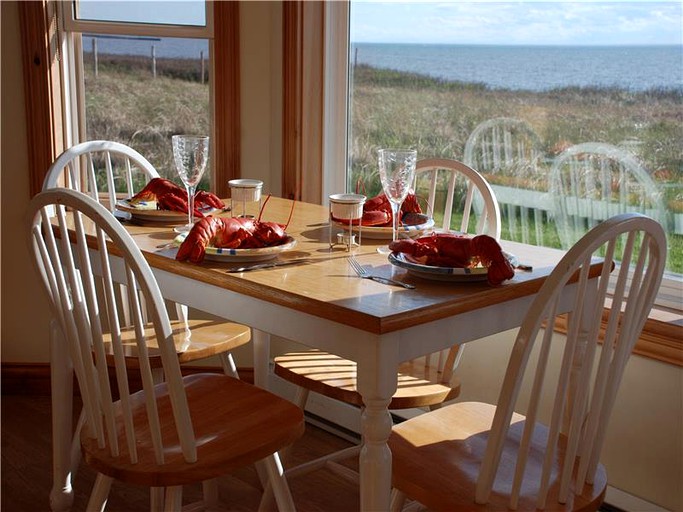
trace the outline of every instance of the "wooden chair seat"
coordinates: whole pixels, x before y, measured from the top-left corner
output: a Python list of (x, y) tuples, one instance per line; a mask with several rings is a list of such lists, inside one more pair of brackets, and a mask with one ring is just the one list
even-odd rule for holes
[[(249, 342), (251, 337), (251, 331), (249, 327), (236, 323), (204, 319), (192, 319), (185, 321), (175, 320), (171, 322), (178, 358), (181, 364), (205, 359), (212, 356), (226, 353)], [(134, 328), (130, 326), (121, 329), (121, 340), (128, 367), (134, 368), (138, 367), (138, 354)], [(154, 327), (151, 323), (146, 323), (144, 332), (147, 342), (149, 362), (153, 368), (162, 367)], [(111, 333), (104, 333), (106, 355), (110, 366), (114, 364), (111, 340)]]
[[(314, 350), (299, 352), (291, 352), (275, 358), (275, 374), (296, 385), (307, 388), (309, 390), (352, 405), (363, 406), (363, 401), (356, 384), (357, 368), (356, 363), (326, 352)], [(460, 392), (460, 381), (453, 376), (450, 386), (441, 383), (441, 374), (436, 367), (426, 367), (423, 360), (408, 361), (399, 366), (398, 387), (389, 406), (390, 409), (403, 409), (436, 405), (457, 397)]]
[[(475, 489), (496, 409), (495, 405), (473, 402), (467, 402), (450, 405), (395, 426), (388, 442), (392, 453), (392, 471), (393, 485), (431, 510), (454, 512), (497, 511), (508, 510), (509, 486), (513, 478), (525, 417), (515, 413), (506, 439), (497, 477), (487, 505), (479, 505), (474, 502)], [(559, 481), (551, 482), (545, 511), (569, 511), (596, 510), (603, 501), (608, 478), (603, 466), (599, 465), (593, 486), (586, 485), (581, 495), (572, 493), (564, 506), (557, 501)], [(548, 430), (545, 426), (538, 424), (533, 436), (525, 475), (528, 485), (522, 485), (518, 510), (536, 510), (537, 485), (545, 452)], [(566, 438), (561, 436), (551, 474), (558, 475), (564, 460)]]
[(88, 437), (85, 430), (81, 437), (81, 442), (84, 461), (98, 472), (127, 483), (157, 487), (167, 487), (209, 480), (256, 462), (289, 445), (303, 435), (305, 426), (302, 411), (293, 404), (259, 388), (229, 376), (214, 374), (196, 374), (183, 379), (197, 445), (197, 462), (187, 463), (178, 444), (167, 383), (158, 384), (154, 389), (160, 418), (167, 420), (162, 424), (165, 462), (160, 465), (156, 463), (148, 429), (145, 395), (142, 391), (130, 396), (133, 420), (136, 426), (138, 462), (131, 465), (124, 432), (120, 401), (116, 410), (117, 432), (120, 454), (116, 457), (111, 456), (109, 447), (100, 448), (96, 439)]

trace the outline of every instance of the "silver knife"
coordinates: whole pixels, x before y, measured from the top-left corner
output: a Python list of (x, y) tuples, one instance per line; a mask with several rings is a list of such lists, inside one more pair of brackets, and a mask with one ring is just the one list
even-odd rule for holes
[(368, 275), (366, 276), (361, 276), (361, 277), (375, 281), (380, 283), (389, 285), (400, 286), (407, 289), (415, 289), (414, 285), (391, 279), (380, 276), (372, 275)]
[(289, 265), (311, 261), (317, 261), (313, 258), (296, 258), (294, 259), (263, 263), (248, 265), (234, 268), (226, 269), (226, 272), (231, 273), (236, 273), (260, 269), (264, 269), (269, 268)]

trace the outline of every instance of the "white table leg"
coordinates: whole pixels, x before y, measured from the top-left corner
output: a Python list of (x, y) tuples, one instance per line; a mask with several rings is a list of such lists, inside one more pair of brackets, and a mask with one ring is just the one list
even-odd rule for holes
[(266, 332), (256, 329), (252, 329), (252, 335), (254, 366), (254, 384), (268, 390), (269, 372), (270, 346), (270, 334)]
[[(361, 424), (364, 443), (359, 458), (361, 511), (389, 511), (390, 503), (392, 461), (391, 452), (386, 442), (391, 432), (392, 422), (388, 406), (397, 386), (397, 375), (398, 365), (393, 354), (386, 353), (381, 357), (374, 353), (370, 359), (358, 360), (358, 388), (363, 397), (364, 407)], [(378, 365), (381, 360), (382, 366)]]
[(73, 374), (71, 361), (65, 346), (62, 333), (54, 319), (50, 329), (51, 389), (52, 432), (53, 454), (53, 485), (50, 495), (50, 504), (52, 511), (65, 511), (71, 508), (74, 496), (71, 481), (71, 458), (70, 454), (72, 441)]

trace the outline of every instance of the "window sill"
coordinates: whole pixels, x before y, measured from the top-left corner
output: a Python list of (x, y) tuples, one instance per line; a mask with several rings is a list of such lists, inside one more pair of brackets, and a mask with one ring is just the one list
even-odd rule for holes
[[(653, 309), (633, 350), (634, 354), (677, 366), (683, 367), (683, 315), (660, 309)], [(563, 315), (555, 322), (555, 331), (563, 334), (567, 334), (566, 319)], [(605, 326), (603, 321), (603, 331)]]

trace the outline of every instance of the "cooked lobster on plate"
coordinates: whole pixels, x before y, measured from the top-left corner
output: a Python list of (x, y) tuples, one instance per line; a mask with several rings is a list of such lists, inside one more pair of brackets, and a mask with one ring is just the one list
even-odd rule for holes
[(405, 254), (413, 261), (419, 264), (439, 267), (462, 268), (473, 268), (479, 266), (488, 267), (488, 283), (494, 286), (514, 277), (514, 269), (510, 262), (495, 239), (487, 235), (472, 236), (452, 233), (434, 233), (414, 239), (403, 239), (391, 242), (388, 246), (392, 252)]
[[(187, 214), (189, 209), (187, 191), (169, 180), (162, 178), (153, 178), (144, 188), (129, 200), (129, 204), (134, 205), (143, 201), (156, 201), (158, 209), (182, 212)], [(225, 203), (214, 194), (206, 191), (198, 191), (195, 195), (195, 203), (194, 214), (198, 217), (204, 217), (203, 209), (209, 208), (224, 209)]]
[(261, 221), (261, 216), (270, 196), (267, 196), (257, 219), (242, 217), (235, 217), (225, 218), (208, 216), (203, 218), (195, 224), (180, 246), (176, 256), (176, 260), (199, 263), (204, 260), (206, 247), (237, 249), (250, 249), (277, 246), (286, 242), (290, 239), (286, 232), (294, 210), (294, 202), (286, 224), (281, 224), (274, 222)]

